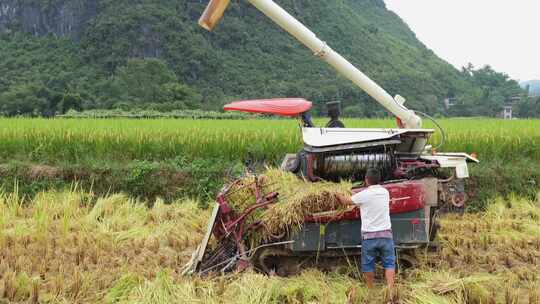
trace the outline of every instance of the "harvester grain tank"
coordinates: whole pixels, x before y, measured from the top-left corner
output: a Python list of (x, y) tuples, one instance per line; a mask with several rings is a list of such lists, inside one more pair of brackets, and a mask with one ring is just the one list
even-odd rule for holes
[[(313, 103), (300, 98), (252, 100), (235, 102), (225, 106), (225, 110), (269, 114), (300, 118), (304, 147), (300, 152), (286, 155), (281, 167), (313, 182), (319, 181), (361, 180), (369, 167), (376, 167), (381, 171), (384, 179), (383, 186), (389, 190), (391, 198), (390, 208), (394, 238), (402, 264), (413, 264), (413, 259), (409, 253), (416, 248), (429, 245), (435, 236), (436, 216), (441, 208), (449, 209), (462, 208), (466, 201), (465, 181), (469, 176), (467, 162), (479, 162), (475, 158), (464, 153), (437, 153), (427, 143), (435, 129), (421, 129), (422, 120), (418, 114), (428, 116), (404, 107), (405, 99), (398, 95), (393, 97), (272, 0), (246, 0), (307, 47), (318, 57), (332, 66), (336, 71), (350, 80), (372, 97), (390, 112), (396, 116), (398, 127), (390, 129), (377, 128), (363, 129), (344, 128), (336, 115), (335, 103), (330, 103), (332, 120), (326, 128), (315, 127), (308, 114)], [(317, 266), (329, 267), (348, 257), (361, 255), (361, 226), (359, 209), (352, 209), (336, 218), (325, 214), (316, 214), (306, 218), (300, 231), (283, 234), (270, 241), (250, 247), (245, 241), (249, 228), (244, 226), (245, 219), (256, 210), (278, 202), (279, 193), (262, 194), (254, 183), (254, 192), (257, 197), (254, 205), (240, 213), (232, 211), (227, 201), (228, 187), (224, 188), (218, 196), (214, 211), (209, 221), (207, 233), (202, 243), (194, 254), (185, 272), (205, 273), (212, 271), (240, 270), (252, 265), (264, 272), (274, 272), (285, 275), (297, 272), (300, 265), (318, 264)], [(199, 21), (199, 25), (211, 31), (220, 22), (230, 0), (211, 0)], [(216, 246), (209, 248), (210, 237), (217, 238)], [(361, 191), (362, 187), (353, 189), (353, 193)]]

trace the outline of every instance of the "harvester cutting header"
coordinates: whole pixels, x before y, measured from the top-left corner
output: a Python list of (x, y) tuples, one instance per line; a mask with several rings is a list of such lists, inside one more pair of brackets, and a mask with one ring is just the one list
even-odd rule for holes
[[(466, 201), (465, 179), (469, 177), (467, 162), (478, 162), (475, 158), (463, 153), (436, 153), (427, 143), (434, 130), (422, 128), (422, 119), (413, 111), (404, 107), (405, 99), (399, 95), (393, 97), (272, 0), (246, 0), (307, 47), (318, 57), (330, 64), (336, 71), (350, 80), (397, 117), (398, 129), (347, 129), (339, 120), (339, 105), (329, 103), (330, 123), (324, 128), (315, 127), (310, 118), (311, 102), (300, 98), (268, 99), (235, 102), (225, 106), (225, 110), (261, 113), (301, 118), (304, 147), (300, 152), (286, 155), (281, 170), (292, 172), (309, 182), (338, 182), (343, 180), (362, 181), (367, 168), (378, 168), (382, 174), (383, 185), (390, 193), (392, 226), (397, 247), (406, 250), (428, 245), (435, 235), (435, 217), (439, 209), (463, 208)], [(194, 256), (191, 271), (199, 271), (240, 269), (251, 263), (266, 272), (280, 270), (285, 273), (291, 269), (289, 261), (304, 257), (331, 258), (360, 254), (360, 216), (358, 210), (350, 210), (337, 218), (323, 214), (312, 214), (306, 217), (300, 231), (289, 230), (278, 233), (258, 244), (247, 244), (248, 235), (266, 223), (245, 223), (253, 213), (272, 204), (279, 204), (279, 190), (262, 194), (264, 188), (256, 177), (253, 184), (244, 186), (253, 188), (255, 203), (244, 210), (233, 210), (231, 199), (231, 186), (225, 187), (218, 196), (216, 208), (209, 223), (207, 236)], [(211, 0), (199, 21), (200, 26), (212, 31), (222, 18), (230, 0)], [(217, 247), (209, 251), (208, 244), (212, 234), (217, 240)], [(354, 188), (351, 192), (358, 192), (362, 188)]]

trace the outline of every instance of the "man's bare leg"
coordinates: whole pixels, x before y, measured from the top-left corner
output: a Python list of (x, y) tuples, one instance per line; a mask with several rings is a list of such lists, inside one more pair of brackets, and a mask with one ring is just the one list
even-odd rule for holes
[(395, 278), (395, 269), (386, 269), (385, 272), (385, 276), (388, 287), (388, 288), (392, 289), (394, 288)]
[(395, 297), (396, 296), (394, 287), (395, 279), (395, 269), (385, 269), (385, 278), (387, 283), (388, 289), (388, 293), (390, 301), (394, 301)]
[(363, 274), (368, 286), (370, 289), (374, 287), (374, 282), (375, 276), (374, 272), (364, 272)]

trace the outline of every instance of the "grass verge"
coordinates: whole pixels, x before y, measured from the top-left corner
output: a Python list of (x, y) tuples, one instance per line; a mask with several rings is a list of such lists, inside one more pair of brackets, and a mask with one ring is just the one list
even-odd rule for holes
[[(6, 192), (12, 192), (17, 186), (19, 194), (31, 199), (39, 192), (50, 190), (70, 190), (75, 184), (80, 189), (93, 192), (99, 195), (122, 192), (130, 196), (152, 201), (159, 197), (171, 202), (185, 196), (200, 199), (202, 207), (206, 206), (205, 202), (213, 200), (216, 194), (227, 180), (239, 175), (245, 170), (244, 164), (220, 159), (190, 159), (179, 157), (161, 162), (141, 161), (134, 161), (121, 163), (96, 161), (84, 163), (63, 163), (43, 164), (15, 161), (0, 165), (0, 187)], [(535, 200), (540, 182), (540, 163), (525, 158), (509, 162), (498, 160), (485, 161), (477, 165), (470, 165), (471, 177), (468, 187), (470, 199), (468, 211), (484, 211), (495, 197), (508, 195), (513, 193)]]

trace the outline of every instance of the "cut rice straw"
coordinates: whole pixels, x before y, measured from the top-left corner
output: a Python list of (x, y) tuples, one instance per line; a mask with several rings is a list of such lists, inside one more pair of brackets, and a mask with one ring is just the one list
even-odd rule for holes
[(300, 228), (305, 218), (311, 215), (323, 212), (337, 212), (347, 210), (349, 206), (337, 198), (336, 194), (351, 196), (352, 183), (345, 181), (338, 183), (322, 182), (312, 183), (298, 177), (292, 173), (276, 169), (268, 169), (264, 174), (256, 176), (251, 175), (234, 183), (226, 195), (228, 203), (237, 213), (241, 213), (256, 203), (256, 185), (258, 185), (262, 195), (266, 195), (275, 192), (279, 194), (277, 202), (264, 209), (256, 210), (248, 219), (248, 224), (261, 221), (263, 229), (258, 232), (263, 240), (268, 240), (274, 235), (279, 235), (285, 232), (293, 231)]

